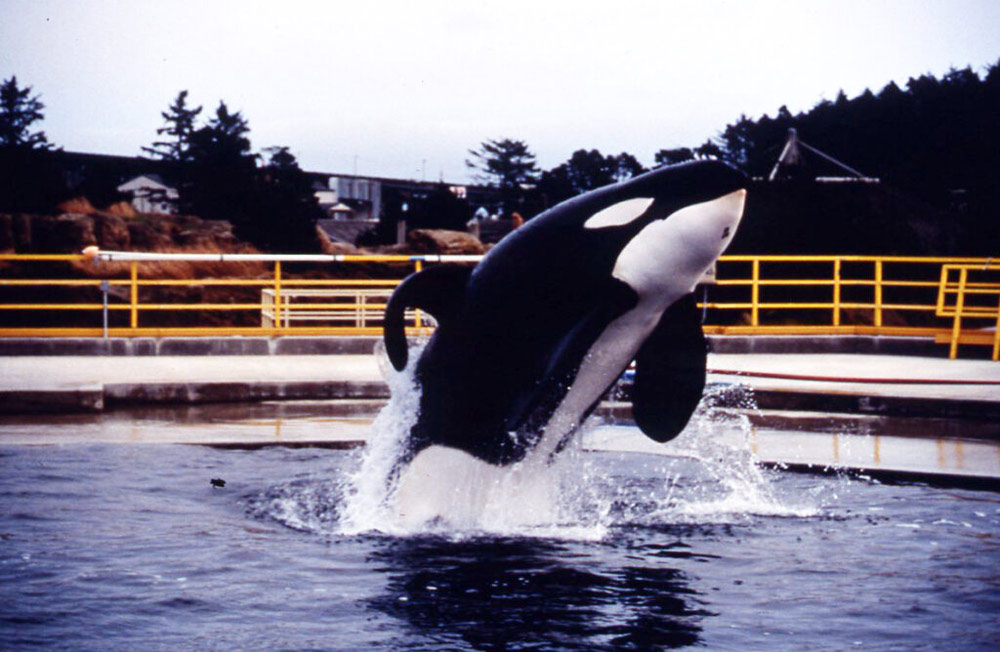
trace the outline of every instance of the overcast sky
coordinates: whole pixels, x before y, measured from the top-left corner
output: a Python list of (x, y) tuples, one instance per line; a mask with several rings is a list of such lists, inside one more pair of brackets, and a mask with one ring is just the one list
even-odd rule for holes
[(249, 120), (254, 149), (286, 144), (308, 170), (458, 181), (467, 180), (467, 150), (490, 138), (526, 140), (543, 168), (554, 167), (579, 148), (597, 148), (608, 155), (628, 151), (648, 166), (661, 147), (697, 146), (743, 115), (774, 114), (783, 103), (796, 113), (845, 91), (850, 96), (925, 73), (937, 75), (969, 65), (978, 72), (1000, 59), (1000, 0), (678, 1), (444, 1), (258, 2), (103, 0), (0, 0), (0, 76), (32, 87), (46, 105), (43, 128), (51, 141), (67, 150), (136, 155), (155, 138), (162, 112), (182, 88), (209, 113), (222, 100)]

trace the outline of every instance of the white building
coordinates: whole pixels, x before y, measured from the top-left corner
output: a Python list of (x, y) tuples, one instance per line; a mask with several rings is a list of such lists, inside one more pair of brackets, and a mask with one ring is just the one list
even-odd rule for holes
[(139, 213), (173, 214), (177, 212), (176, 203), (179, 196), (176, 189), (165, 184), (162, 178), (155, 174), (145, 174), (136, 177), (118, 186), (117, 190), (122, 193), (130, 195), (133, 208)]
[(382, 185), (380, 180), (362, 177), (342, 176), (330, 176), (328, 183), (329, 188), (335, 191), (338, 201), (352, 206), (354, 210), (353, 218), (362, 220), (377, 221), (381, 215)]

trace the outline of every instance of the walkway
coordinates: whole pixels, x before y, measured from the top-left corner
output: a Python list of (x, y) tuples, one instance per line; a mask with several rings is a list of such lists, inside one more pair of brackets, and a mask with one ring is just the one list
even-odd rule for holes
[[(193, 403), (228, 401), (388, 396), (377, 360), (373, 355), (347, 354), (339, 355), (89, 356), (0, 356), (0, 410), (7, 412), (62, 409), (101, 410), (113, 404), (144, 403)], [(1000, 410), (1000, 364), (994, 362), (885, 355), (836, 354), (714, 354), (709, 356), (710, 381), (745, 384), (762, 393), (810, 396), (867, 398), (869, 403), (883, 398), (976, 405), (985, 411)], [(18, 402), (31, 397), (32, 402)]]

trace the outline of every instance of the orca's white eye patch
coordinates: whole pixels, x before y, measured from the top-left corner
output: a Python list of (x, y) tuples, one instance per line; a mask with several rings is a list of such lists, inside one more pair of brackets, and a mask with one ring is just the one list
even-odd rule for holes
[(639, 217), (652, 205), (654, 198), (639, 197), (622, 201), (612, 205), (600, 211), (588, 218), (584, 224), (584, 228), (593, 229), (625, 225)]

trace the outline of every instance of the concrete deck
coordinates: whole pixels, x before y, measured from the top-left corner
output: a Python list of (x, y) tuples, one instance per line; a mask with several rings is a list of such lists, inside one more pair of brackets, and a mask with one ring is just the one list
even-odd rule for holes
[(954, 360), (910, 356), (851, 354), (715, 354), (709, 356), (710, 382), (737, 382), (753, 388), (758, 405), (763, 408), (908, 416), (955, 418), (1000, 419), (1000, 363), (982, 360)]
[[(348, 354), (338, 355), (313, 354), (307, 355), (105, 356), (0, 356), (0, 411), (8, 413), (47, 411), (98, 411), (127, 404), (233, 402), (288, 399), (383, 398), (389, 395), (375, 355)], [(892, 355), (723, 353), (709, 355), (709, 382), (739, 383), (753, 388), (762, 407), (925, 416), (1000, 418), (1000, 363), (976, 360), (956, 360)]]
[(78, 356), (0, 357), (0, 412), (19, 413), (58, 411), (100, 411), (111, 407), (131, 404), (233, 402), (270, 400), (323, 399), (362, 397), (387, 397), (388, 390), (380, 375), (376, 358), (371, 355), (301, 355), (153, 356), (90, 357)]

